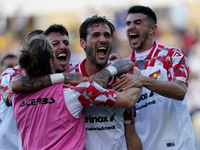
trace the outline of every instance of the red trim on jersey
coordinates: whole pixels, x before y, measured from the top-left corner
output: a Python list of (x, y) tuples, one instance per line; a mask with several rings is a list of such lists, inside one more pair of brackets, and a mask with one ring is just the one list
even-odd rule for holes
[[(154, 40), (154, 45), (151, 51), (147, 56), (146, 59), (148, 59), (152, 58), (155, 54), (155, 52), (154, 52), (157, 46), (158, 46), (156, 42)], [(132, 62), (133, 62), (137, 61), (135, 59), (135, 51), (133, 50), (131, 54), (131, 57), (130, 58)]]
[(89, 77), (86, 71), (85, 72), (84, 64), (86, 60), (85, 58), (81, 63), (80, 66), (81, 72), (83, 76), (85, 76)]

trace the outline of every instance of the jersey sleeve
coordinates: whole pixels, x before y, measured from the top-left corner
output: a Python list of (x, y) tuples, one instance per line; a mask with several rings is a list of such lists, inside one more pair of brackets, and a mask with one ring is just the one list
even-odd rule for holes
[(83, 82), (75, 86), (71, 86), (70, 84), (66, 85), (65, 86), (69, 87), (67, 88), (71, 88), (76, 96), (76, 97), (83, 107), (88, 106), (100, 106), (109, 107), (113, 107), (116, 101), (117, 95), (115, 91), (110, 89), (105, 89), (103, 88), (95, 82), (93, 81), (89, 81), (91, 82)]
[(0, 93), (0, 97), (2, 100), (2, 95), (3, 95), (6, 90), (7, 92), (6, 92), (8, 95), (8, 99), (9, 97), (10, 104), (12, 104), (12, 101), (11, 100), (14, 94), (11, 90), (7, 91), (7, 89), (11, 88), (10, 87), (10, 83), (14, 76), (15, 78), (17, 75), (21, 75), (22, 72), (19, 70), (19, 67), (15, 67), (13, 68), (9, 68), (4, 71), (1, 75), (1, 80), (0, 78), (1, 83), (0, 85), (1, 89)]
[(124, 124), (133, 124), (136, 122), (134, 121), (136, 116), (136, 111), (135, 106), (131, 107), (133, 108), (125, 109), (124, 114)]
[(169, 56), (171, 60), (171, 62), (169, 66), (168, 67), (168, 78), (170, 81), (179, 80), (186, 83), (187, 84), (188, 84), (189, 72), (189, 67), (187, 61), (186, 55), (185, 54), (181, 49), (177, 48), (174, 49), (169, 52)]

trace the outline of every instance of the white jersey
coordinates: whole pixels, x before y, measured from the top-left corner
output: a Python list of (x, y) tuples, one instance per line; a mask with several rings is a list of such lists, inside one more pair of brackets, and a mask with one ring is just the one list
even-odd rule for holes
[[(143, 87), (141, 95), (138, 101), (135, 105), (137, 114), (135, 125), (136, 130), (140, 138), (143, 145), (143, 150), (195, 150), (194, 141), (194, 134), (191, 120), (187, 105), (186, 94), (184, 100), (181, 101), (170, 98), (165, 97), (158, 94)], [(187, 82), (189, 71), (186, 58), (184, 54), (181, 50), (177, 48), (167, 47), (155, 44), (153, 48), (145, 60), (139, 62), (135, 60), (134, 55), (134, 50), (130, 58), (135, 64), (135, 66), (139, 67), (143, 76), (145, 76), (156, 79), (156, 80), (169, 81), (179, 80), (187, 84)]]
[[(132, 110), (128, 110), (117, 108), (111, 108), (99, 107), (89, 106), (84, 108), (85, 115), (86, 137), (86, 142), (84, 150), (127, 150), (126, 142), (124, 132), (125, 132), (124, 127), (124, 123), (127, 124), (134, 123), (133, 118)], [(83, 76), (88, 76), (85, 70), (84, 65), (84, 61), (73, 68), (72, 68), (66, 72), (81, 72)], [(112, 77), (106, 88), (108, 89), (112, 87), (112, 85), (117, 79), (113, 77)]]
[(3, 121), (2, 125), (0, 129), (0, 144), (3, 150), (18, 150), (19, 148), (19, 144), (21, 144), (19, 140), (19, 131), (18, 131), (16, 122), (14, 118), (13, 108), (11, 105), (10, 107), (6, 106), (6, 105), (2, 99), (0, 103), (0, 104), (2, 116), (3, 116)]

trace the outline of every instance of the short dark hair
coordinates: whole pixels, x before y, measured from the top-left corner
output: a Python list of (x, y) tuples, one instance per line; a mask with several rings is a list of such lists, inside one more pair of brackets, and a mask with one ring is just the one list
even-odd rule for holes
[(29, 39), (34, 36), (36, 35), (43, 34), (45, 32), (43, 30), (37, 29), (35, 30), (34, 30), (28, 33), (25, 37), (25, 38)]
[(91, 17), (86, 19), (81, 25), (79, 29), (80, 38), (83, 38), (86, 42), (86, 38), (88, 33), (87, 34), (87, 29), (95, 24), (97, 24), (97, 26), (100, 24), (107, 24), (109, 26), (111, 33), (112, 36), (115, 30), (115, 29), (114, 25), (104, 16), (103, 17), (95, 15)]
[(5, 60), (9, 58), (19, 58), (15, 55), (13, 54), (8, 54), (2, 59), (1, 64), (2, 67), (3, 65)]
[(33, 37), (37, 35), (43, 34), (45, 32), (43, 30), (37, 29), (32, 31), (27, 34), (26, 35), (24, 38), (23, 43), (23, 47), (28, 43), (25, 43)]
[(155, 12), (150, 8), (146, 6), (137, 5), (135, 6), (130, 7), (127, 11), (127, 15), (137, 13), (142, 13), (146, 15), (147, 17), (152, 19), (155, 25), (156, 23), (157, 25), (157, 18)]
[(55, 25), (52, 25), (49, 27), (44, 31), (44, 35), (48, 36), (49, 34), (53, 32), (56, 33), (60, 33), (61, 35), (65, 35), (69, 38), (68, 32), (66, 28), (62, 25), (57, 24), (53, 24)]

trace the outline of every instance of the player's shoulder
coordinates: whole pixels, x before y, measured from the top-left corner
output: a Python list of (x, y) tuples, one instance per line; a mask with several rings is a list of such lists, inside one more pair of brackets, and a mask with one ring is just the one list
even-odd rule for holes
[(20, 67), (18, 66), (16, 66), (12, 68), (8, 68), (4, 71), (2, 71), (4, 72), (0, 75), (3, 76), (10, 74), (8, 75), (14, 75), (19, 73), (20, 71)]
[(65, 70), (64, 73), (72, 73), (79, 72), (79, 69), (78, 69), (80, 65), (80, 62), (76, 62), (78, 63), (74, 63), (69, 65), (69, 69)]
[(186, 56), (184, 52), (181, 48), (177, 47), (169, 46), (164, 46), (160, 44), (158, 44), (157, 50), (158, 50), (160, 54), (166, 54), (170, 56), (170, 57), (181, 56)]
[(79, 66), (81, 62), (77, 62), (73, 63), (69, 63), (69, 69), (72, 68)]

